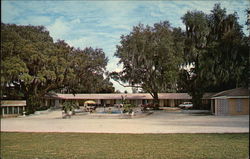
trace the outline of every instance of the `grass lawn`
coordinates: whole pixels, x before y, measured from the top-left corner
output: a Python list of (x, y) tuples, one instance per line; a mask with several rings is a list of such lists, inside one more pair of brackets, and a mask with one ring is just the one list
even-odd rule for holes
[(2, 159), (30, 159), (28, 158), (37, 159), (55, 158), (62, 159), (69, 159), (73, 158), (88, 159), (166, 159), (164, 158), (171, 159), (245, 159), (248, 157), (249, 149), (249, 133), (241, 134), (106, 134), (84, 133), (11, 133), (1, 132), (1, 155)]

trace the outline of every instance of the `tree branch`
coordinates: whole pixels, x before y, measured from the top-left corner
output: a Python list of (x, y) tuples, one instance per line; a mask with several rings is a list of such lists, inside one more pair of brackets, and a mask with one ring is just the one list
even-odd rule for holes
[(118, 80), (116, 80), (112, 79), (115, 81), (119, 84), (124, 87), (130, 87), (143, 88), (141, 86), (137, 86), (129, 85), (125, 85)]

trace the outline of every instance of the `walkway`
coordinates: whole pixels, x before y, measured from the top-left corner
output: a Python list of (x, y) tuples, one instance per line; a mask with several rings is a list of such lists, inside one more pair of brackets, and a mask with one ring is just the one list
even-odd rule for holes
[(1, 119), (1, 131), (9, 131), (32, 132), (73, 132), (96, 133), (249, 133), (249, 115), (235, 116), (218, 116), (199, 114), (191, 113), (194, 111), (176, 112), (172, 112), (156, 111), (151, 115), (147, 116), (143, 118), (127, 119), (112, 119), (94, 118), (88, 115), (74, 116), (70, 119), (62, 119), (61, 111), (53, 111), (45, 114), (35, 115), (24, 117), (13, 118), (9, 118)]

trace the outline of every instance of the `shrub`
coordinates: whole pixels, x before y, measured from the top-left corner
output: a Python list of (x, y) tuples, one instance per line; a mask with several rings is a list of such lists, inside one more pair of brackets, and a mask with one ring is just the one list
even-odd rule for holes
[(39, 107), (35, 110), (40, 111), (49, 109), (49, 106), (42, 106), (40, 107)]
[(65, 113), (69, 113), (67, 112), (72, 111), (77, 108), (78, 108), (78, 107), (75, 102), (69, 101), (67, 101), (63, 103), (63, 106), (62, 111), (63, 109)]

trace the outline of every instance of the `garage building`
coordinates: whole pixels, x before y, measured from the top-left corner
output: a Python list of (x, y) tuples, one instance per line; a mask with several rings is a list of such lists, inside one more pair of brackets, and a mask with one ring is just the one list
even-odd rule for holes
[(235, 89), (228, 90), (221, 92), (220, 92), (212, 96), (211, 101), (211, 110), (214, 115), (249, 115), (249, 90), (246, 88), (237, 88)]

